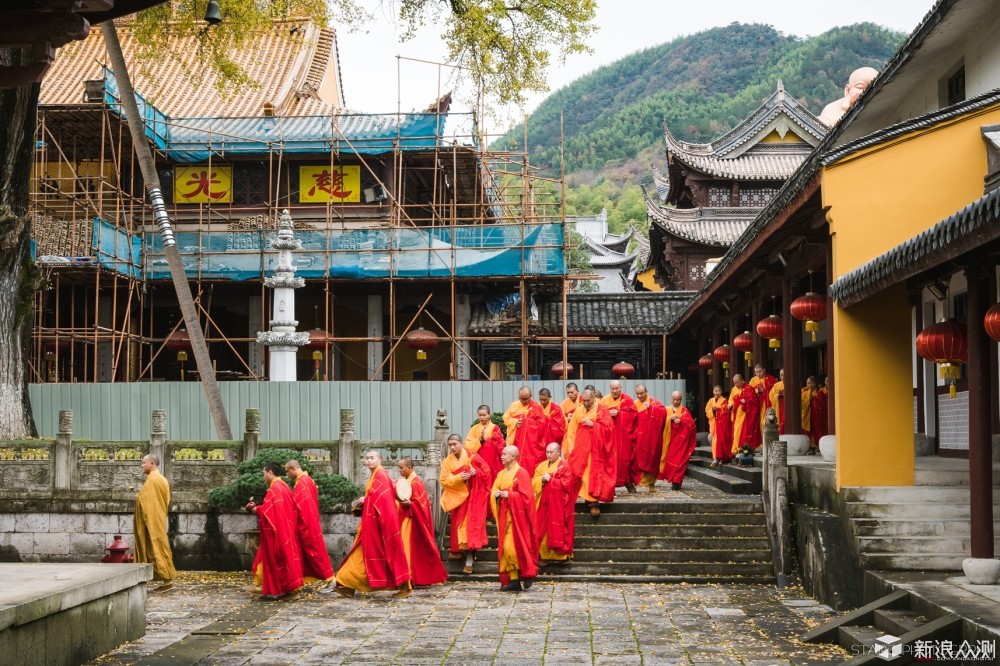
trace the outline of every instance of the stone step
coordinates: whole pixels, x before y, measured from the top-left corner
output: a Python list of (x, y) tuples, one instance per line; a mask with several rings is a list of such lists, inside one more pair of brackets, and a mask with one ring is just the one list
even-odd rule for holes
[(968, 552), (942, 552), (909, 554), (899, 553), (873, 552), (863, 553), (861, 557), (867, 569), (880, 570), (948, 571), (962, 571), (962, 561), (970, 556)]
[[(587, 582), (616, 584), (679, 584), (702, 585), (720, 584), (761, 585), (775, 585), (774, 575), (742, 575), (734, 574), (712, 575), (687, 575), (653, 574), (636, 575), (624, 574), (598, 574), (577, 571), (573, 565), (558, 567), (548, 567), (540, 569), (537, 581), (542, 583), (555, 581), (564, 582)], [(472, 581), (499, 585), (498, 572), (494, 563), (492, 570), (483, 573), (477, 569), (474, 574), (449, 573), (451, 581)]]
[(936, 502), (962, 504), (968, 504), (970, 497), (969, 486), (951, 486), (938, 485), (932, 486), (874, 487), (843, 487), (845, 501), (878, 503), (891, 502)]
[[(961, 504), (950, 504), (927, 502), (846, 502), (847, 515), (852, 518), (923, 519), (970, 519), (970, 510), (968, 502)], [(995, 501), (993, 507), (994, 515), (1000, 515), (1000, 502)]]
[[(938, 536), (969, 537), (971, 533), (971, 527), (969, 519), (931, 519), (909, 518), (905, 519), (887, 518), (857, 518), (852, 520), (855, 533), (858, 537), (873, 536)], [(994, 525), (995, 534), (1000, 534), (1000, 520), (995, 520)]]
[(853, 654), (858, 655), (865, 652), (864, 648), (871, 648), (874, 644), (876, 639), (886, 633), (872, 626), (852, 626), (840, 626), (838, 629), (838, 642), (841, 647)]
[[(740, 550), (720, 549), (716, 550), (700, 549), (683, 550), (679, 549), (657, 550), (635, 549), (574, 549), (574, 562), (583, 563), (644, 563), (649, 564), (670, 563), (716, 563), (720, 564), (733, 563), (770, 563), (772, 556), (770, 549)], [(497, 558), (496, 548), (488, 547), (477, 551), (476, 559), (495, 562)]]
[[(724, 472), (696, 466), (688, 466), (686, 476), (729, 494), (736, 495), (759, 495), (761, 491), (761, 482), (755, 482), (736, 477)], [(727, 470), (730, 466), (725, 466)]]
[(766, 537), (669, 536), (631, 536), (609, 539), (605, 536), (582, 536), (577, 534), (574, 541), (574, 548), (578, 550), (612, 547), (628, 549), (662, 549), (689, 550), (697, 549), (716, 550), (728, 549), (737, 550), (765, 550), (769, 552), (770, 540)]
[[(739, 513), (759, 514), (763, 511), (761, 501), (757, 499), (735, 499), (701, 500), (682, 499), (657, 502), (639, 502), (621, 501), (605, 504), (600, 504), (602, 515), (623, 514), (633, 515), (638, 514), (646, 515), (683, 514), (696, 513), (700, 514)], [(576, 514), (585, 514), (589, 512), (589, 507), (579, 501), (575, 506)]]
[(588, 513), (576, 515), (576, 523), (579, 528), (585, 525), (621, 526), (628, 525), (660, 526), (671, 525), (695, 525), (718, 524), (743, 525), (764, 524), (764, 518), (763, 513), (750, 513), (746, 512), (730, 513), (704, 513), (700, 512), (684, 513), (648, 513), (618, 514), (606, 512), (602, 505), (600, 517), (593, 517)]
[(910, 610), (877, 610), (873, 612), (874, 626), (882, 632), (896, 636), (901, 636), (926, 624), (929, 620), (918, 612)]
[[(967, 464), (965, 469), (915, 469), (915, 485), (920, 486), (969, 486), (969, 474)], [(1000, 488), (1000, 468), (994, 466), (992, 477), (995, 491)]]
[(639, 537), (654, 537), (658, 538), (714, 536), (769, 538), (763, 522), (751, 524), (742, 523), (730, 524), (704, 524), (690, 525), (686, 524), (638, 525), (604, 525), (599, 521), (584, 523), (577, 521), (574, 533), (579, 536), (615, 538), (632, 536)]
[[(723, 577), (736, 578), (748, 576), (766, 578), (773, 582), (774, 578), (774, 571), (772, 562), (742, 563), (736, 564), (713, 562), (682, 562), (676, 563), (654, 562), (583, 562), (574, 560), (569, 565), (544, 567), (540, 570), (547, 576), (558, 577), (569, 574), (597, 577), (626, 575), (647, 577), (652, 576), (675, 576), (687, 579), (709, 577)], [(474, 564), (473, 573), (497, 576), (497, 562), (495, 556), (492, 560), (478, 559)], [(457, 580), (463, 579), (465, 574), (461, 573), (461, 562), (447, 562), (446, 567), (450, 576)]]
[[(867, 536), (858, 538), (859, 553), (869, 553), (934, 554), (944, 552), (971, 552), (971, 537), (909, 536), (905, 537), (897, 536)], [(995, 540), (995, 548), (1000, 549), (1000, 535)]]
[(711, 458), (700, 458), (692, 457), (689, 467), (693, 466), (752, 482), (761, 480), (763, 473), (763, 468), (756, 465), (756, 458), (754, 466), (743, 466), (735, 464), (723, 464), (716, 468), (711, 468)]

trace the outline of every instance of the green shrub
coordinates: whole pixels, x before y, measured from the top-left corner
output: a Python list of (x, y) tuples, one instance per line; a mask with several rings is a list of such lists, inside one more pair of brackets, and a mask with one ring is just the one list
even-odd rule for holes
[[(318, 487), (320, 510), (324, 512), (333, 512), (352, 501), (363, 494), (363, 490), (343, 476), (323, 473), (314, 473), (313, 466), (300, 452), (288, 449), (263, 448), (259, 451), (255, 457), (240, 464), (237, 469), (239, 475), (233, 483), (210, 491), (208, 497), (209, 505), (224, 510), (236, 510), (244, 507), (252, 496), (258, 504), (262, 502), (267, 489), (263, 476), (263, 467), (268, 463), (273, 462), (283, 466), (290, 459), (298, 460), (303, 470), (309, 473)], [(282, 477), (285, 482), (292, 485), (288, 477)]]

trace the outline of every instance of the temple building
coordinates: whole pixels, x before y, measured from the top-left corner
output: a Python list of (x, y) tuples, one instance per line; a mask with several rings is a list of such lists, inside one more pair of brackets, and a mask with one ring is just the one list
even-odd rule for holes
[(597, 278), (588, 281), (597, 293), (623, 293), (635, 291), (632, 286), (638, 264), (638, 252), (627, 252), (632, 239), (641, 236), (632, 225), (625, 234), (610, 234), (608, 230), (608, 218), (606, 209), (602, 209), (601, 214), (590, 216), (578, 216), (568, 217), (567, 221), (580, 235), (582, 242), (582, 248), (589, 256), (591, 269), (589, 273)]
[(812, 114), (787, 93), (779, 80), (776, 91), (758, 108), (733, 129), (710, 143), (695, 144), (677, 140), (667, 127), (665, 132), (667, 175), (654, 169), (654, 194), (645, 193), (649, 223), (650, 262), (639, 281), (640, 288), (647, 290), (697, 290), (703, 286), (714, 260), (722, 256), (748, 228), (753, 220), (826, 134), (827, 128)]

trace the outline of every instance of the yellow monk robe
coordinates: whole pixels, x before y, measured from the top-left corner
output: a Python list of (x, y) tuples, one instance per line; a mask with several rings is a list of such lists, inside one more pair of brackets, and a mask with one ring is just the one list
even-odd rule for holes
[[(338, 585), (348, 587), (360, 592), (365, 593), (372, 591), (368, 581), (362, 548), (354, 548), (343, 562), (336, 575)], [(365, 489), (365, 497), (367, 498), (375, 478), (375, 471), (380, 470), (380, 467), (372, 472)], [(360, 522), (356, 534), (356, 540), (360, 537), (361, 527)]]
[[(540, 503), (543, 486), (542, 475), (547, 474), (554, 475), (560, 465), (566, 463), (560, 460), (551, 463), (546, 459), (539, 464), (536, 468), (532, 480), (532, 484), (535, 496), (536, 504), (536, 511)], [(550, 549), (547, 544), (548, 535), (546, 534), (542, 539), (539, 546), (539, 555), (541, 560), (565, 560), (569, 558), (569, 554), (562, 554)]]
[[(502, 584), (521, 578), (533, 578), (537, 576), (538, 547), (535, 540), (534, 513), (534, 504), (530, 489), (531, 483), (530, 473), (516, 464), (510, 469), (504, 469), (497, 475), (490, 493), (490, 508), (498, 526), (498, 537), (502, 543), (502, 548), (498, 548), (499, 575)], [(508, 491), (509, 497), (499, 501), (495, 496), (495, 491)], [(519, 559), (517, 550), (521, 551), (523, 557)]]
[(582, 404), (581, 399), (579, 396), (575, 402), (568, 397), (560, 403), (560, 407), (567, 422), (572, 418), (572, 415), (576, 408)]
[(739, 443), (742, 437), (745, 418), (746, 418), (746, 412), (742, 405), (738, 402), (739, 397), (743, 389), (734, 386), (731, 391), (729, 398), (729, 409), (733, 423), (733, 443), (734, 453), (739, 447)]
[(726, 406), (726, 399), (723, 395), (717, 398), (713, 397), (708, 400), (705, 411), (709, 426), (710, 442), (714, 444), (716, 433), (716, 418), (714, 409)]
[(801, 433), (810, 436), (810, 447), (816, 446), (816, 441), (812, 435), (811, 420), (812, 411), (811, 400), (813, 395), (811, 391), (808, 387), (801, 388)]
[(784, 382), (780, 380), (775, 383), (770, 392), (767, 399), (766, 406), (774, 408), (779, 427), (779, 435), (784, 433), (784, 412), (782, 402), (782, 397), (778, 393), (784, 391)]
[(173, 564), (171, 551), (167, 535), (167, 515), (170, 498), (169, 483), (159, 471), (155, 469), (148, 474), (142, 487), (136, 497), (134, 512), (134, 545), (135, 563), (151, 563), (153, 567), (153, 580), (170, 581), (176, 577), (176, 571)]
[[(580, 421), (588, 418), (595, 422), (597, 418), (597, 412), (598, 402), (595, 398), (593, 406), (589, 411), (581, 404), (574, 412), (572, 417), (569, 422), (563, 444), (563, 459), (568, 460), (575, 444), (576, 435), (580, 425)], [(580, 493), (580, 497), (587, 501), (592, 502), (598, 501), (588, 492), (591, 467), (591, 463), (589, 458), (581, 480), (582, 482)]]
[[(776, 380), (773, 376), (766, 374), (763, 380), (755, 376), (750, 379), (748, 383), (754, 390), (757, 394), (759, 407), (759, 424), (762, 429), (766, 416), (766, 410), (771, 406), (769, 396), (771, 390)], [(759, 390), (757, 389), (763, 384), (763, 389)], [(762, 430), (757, 435), (761, 436)]]
[(665, 425), (663, 430), (661, 454), (657, 473), (643, 472), (640, 484), (647, 487), (654, 488), (656, 480), (664, 478), (663, 471), (666, 463), (667, 455), (671, 437), (671, 418), (680, 411), (674, 408), (672, 404), (665, 405), (666, 413)]
[[(463, 447), (460, 457), (456, 459), (454, 455), (450, 454), (441, 462), (439, 481), (442, 488), (440, 503), (443, 510), (450, 513), (459, 507), (468, 500), (470, 493), (467, 485), (456, 471), (463, 467), (471, 469), (470, 453)], [(468, 550), (468, 540), (467, 533), (469, 512), (465, 511), (457, 528), (459, 547), (461, 551)]]

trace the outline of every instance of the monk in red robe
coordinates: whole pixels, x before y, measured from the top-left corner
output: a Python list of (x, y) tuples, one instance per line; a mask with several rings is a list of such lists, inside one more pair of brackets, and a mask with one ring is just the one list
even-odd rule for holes
[(650, 396), (644, 383), (635, 386), (636, 397), (635, 402), (637, 413), (636, 464), (641, 475), (640, 485), (647, 487), (649, 493), (655, 492), (655, 484), (662, 468), (663, 434), (666, 417), (666, 409), (662, 402)]
[(553, 402), (551, 398), (551, 392), (546, 387), (539, 390), (539, 402), (546, 417), (547, 421), (547, 431), (544, 438), (546, 445), (546, 451), (549, 443), (555, 442), (561, 445), (564, 438), (567, 424), (565, 416), (560, 406)]
[(490, 499), (492, 513), (497, 522), (498, 532), (498, 563), (501, 591), (529, 590), (537, 574), (538, 544), (535, 529), (535, 501), (531, 474), (518, 464), (518, 449), (513, 446), (507, 446), (502, 453), (502, 461), (505, 466), (494, 482)]
[(353, 597), (356, 591), (367, 592), (380, 589), (396, 589), (395, 598), (408, 597), (412, 590), (410, 573), (400, 530), (399, 510), (397, 505), (394, 485), (390, 476), (381, 466), (381, 457), (378, 451), (370, 450), (364, 455), (364, 461), (371, 474), (366, 486), (365, 496), (354, 501), (354, 506), (362, 509), (361, 522), (353, 547), (339, 567), (336, 584), (336, 591), (344, 596)]
[(710, 415), (711, 432), (710, 430), (713, 459), (710, 467), (714, 468), (731, 461), (733, 454), (733, 425), (728, 401), (722, 394), (722, 387), (716, 384), (713, 388), (713, 396), (709, 401), (706, 408), (706, 413)]
[(619, 487), (624, 486), (629, 493), (635, 494), (635, 484), (639, 482), (641, 476), (636, 458), (636, 447), (638, 414), (633, 399), (623, 391), (620, 381), (612, 380), (609, 385), (609, 395), (602, 398), (600, 403), (608, 408), (613, 424), (612, 437), (616, 453), (617, 464), (615, 485)]
[(408, 481), (412, 490), (410, 500), (400, 501), (400, 530), (407, 559), (410, 569), (411, 582), (413, 586), (428, 586), (442, 583), (448, 580), (436, 542), (429, 498), (424, 481), (414, 472), (412, 457), (401, 457), (397, 464), (401, 478)]
[(828, 434), (828, 392), (826, 386), (817, 380), (816, 384), (818, 387), (813, 391), (810, 402), (810, 421), (811, 425), (810, 432), (812, 439), (815, 443), (817, 452), (820, 439)]
[(264, 600), (279, 599), (296, 591), (303, 586), (301, 553), (296, 528), (297, 517), (292, 492), (280, 477), (282, 469), (277, 463), (269, 463), (264, 466), (263, 477), (269, 487), (260, 506), (251, 498), (246, 508), (258, 516), (260, 544), (253, 565), (255, 580), (259, 577)]
[(612, 436), (612, 422), (609, 410), (598, 402), (592, 389), (585, 389), (582, 394), (582, 404), (575, 412), (569, 424), (563, 446), (564, 454), (575, 476), (581, 479), (580, 497), (587, 502), (592, 516), (596, 518), (600, 515), (599, 502), (613, 502), (617, 470), (616, 452)]
[(297, 460), (290, 460), (285, 463), (285, 473), (294, 483), (292, 493), (297, 515), (297, 530), (302, 558), (303, 581), (307, 583), (318, 581), (324, 581), (329, 584), (327, 589), (333, 592), (334, 572), (323, 536), (319, 512), (318, 489), (308, 473), (303, 470)]
[(730, 395), (730, 410), (733, 421), (733, 456), (746, 445), (753, 450), (759, 446), (759, 422), (758, 418), (759, 410), (755, 390), (743, 380), (742, 375), (734, 374), (733, 379), (734, 387)]
[(544, 458), (544, 453), (547, 443), (548, 421), (540, 404), (532, 399), (532, 392), (529, 387), (524, 386), (519, 389), (518, 399), (509, 406), (503, 416), (507, 434), (506, 445), (511, 446), (516, 446), (521, 453), (520, 462), (531, 470)]
[(450, 545), (449, 560), (465, 560), (463, 572), (469, 574), (473, 572), (475, 552), (487, 545), (486, 523), (490, 491), (494, 478), (489, 467), (483, 458), (463, 447), (463, 439), (454, 433), (447, 441), (450, 453), (441, 463), (439, 481), (442, 488), (440, 503), (443, 510), (450, 513)]
[(571, 382), (566, 385), (566, 397), (560, 405), (560, 407), (564, 415), (567, 425), (577, 407), (581, 404), (578, 384)]
[(551, 442), (546, 449), (546, 459), (535, 469), (532, 481), (536, 502), (536, 518), (535, 525), (541, 567), (550, 563), (565, 564), (572, 555), (575, 526), (575, 504), (579, 491), (579, 480), (574, 477), (568, 464), (561, 459), (561, 448), (557, 442)]
[(466, 436), (464, 446), (471, 454), (477, 453), (486, 461), (493, 477), (503, 468), (500, 459), (500, 455), (505, 445), (505, 441), (502, 430), (491, 421), (492, 413), (490, 407), (484, 404), (477, 409), (477, 422), (471, 427)]
[[(662, 478), (671, 483), (671, 490), (680, 490), (688, 465), (690, 458), (696, 447), (696, 427), (694, 419), (690, 411), (682, 403), (682, 395), (680, 391), (674, 391), (671, 397), (671, 406), (667, 408), (667, 422), (670, 428), (664, 432), (667, 443), (666, 459), (662, 472)], [(665, 434), (669, 430), (669, 437)]]
[(777, 381), (773, 376), (769, 374), (761, 364), (756, 364), (754, 370), (755, 376), (749, 380), (749, 385), (754, 388), (759, 413), (757, 434), (758, 440), (757, 445), (762, 445), (762, 433), (767, 409), (770, 405), (769, 400), (770, 393)]

